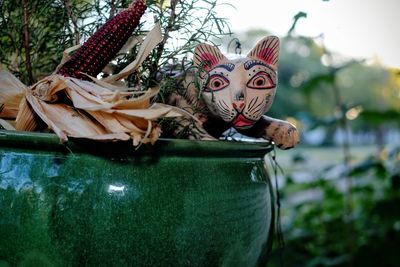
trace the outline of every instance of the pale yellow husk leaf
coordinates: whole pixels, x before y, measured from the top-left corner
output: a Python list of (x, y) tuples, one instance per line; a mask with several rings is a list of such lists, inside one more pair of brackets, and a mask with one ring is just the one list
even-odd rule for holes
[(162, 36), (160, 24), (156, 23), (155, 27), (149, 32), (142, 44), (140, 48), (137, 56), (135, 60), (127, 66), (119, 73), (115, 75), (110, 76), (104, 79), (104, 81), (111, 83), (118, 81), (129, 75), (139, 68), (139, 67), (151, 52), (155, 46), (161, 42), (163, 38)]
[(6, 130), (10, 130), (11, 131), (15, 130), (15, 127), (10, 123), (12, 122), (2, 119), (0, 119), (0, 126)]
[[(181, 116), (183, 115), (171, 106), (156, 104), (151, 104), (150, 99), (158, 93), (159, 88), (151, 88), (138, 97), (130, 95), (131, 98), (127, 99), (127, 94), (116, 94), (114, 90), (109, 90), (98, 85), (90, 86), (92, 83), (72, 78), (56, 75), (52, 75), (42, 80), (30, 88), (26, 94), (25, 99), (36, 115), (43, 121), (58, 135), (61, 141), (67, 141), (69, 137), (86, 138), (98, 140), (127, 140), (131, 137), (135, 146), (141, 143), (154, 142), (159, 133), (159, 128), (155, 126), (155, 121), (162, 117)], [(115, 93), (114, 102), (107, 102), (103, 100), (103, 93)], [(68, 105), (63, 102), (60, 102), (60, 98), (65, 98), (70, 100), (73, 105)], [(19, 130), (28, 130), (23, 128), (19, 127)]]
[(16, 125), (15, 127), (17, 131), (34, 131), (38, 129), (39, 124), (40, 120), (38, 116), (34, 111), (27, 101), (26, 97), (22, 99), (19, 107), (19, 111), (16, 118)]
[(16, 117), (19, 109), (19, 105), (26, 92), (27, 88), (23, 83), (10, 73), (4, 70), (0, 70), (0, 118), (7, 118), (11, 119)]

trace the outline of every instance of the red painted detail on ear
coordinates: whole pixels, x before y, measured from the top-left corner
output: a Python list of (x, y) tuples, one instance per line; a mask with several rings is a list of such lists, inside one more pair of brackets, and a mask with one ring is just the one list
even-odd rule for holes
[(213, 54), (209, 53), (204, 53), (200, 55), (201, 60), (203, 69), (208, 70), (217, 65), (219, 61), (217, 57)]
[(274, 64), (275, 62), (275, 50), (271, 48), (268, 47), (266, 48), (261, 49), (259, 53), (257, 54), (257, 58), (258, 58), (264, 61), (265, 63), (270, 64)]

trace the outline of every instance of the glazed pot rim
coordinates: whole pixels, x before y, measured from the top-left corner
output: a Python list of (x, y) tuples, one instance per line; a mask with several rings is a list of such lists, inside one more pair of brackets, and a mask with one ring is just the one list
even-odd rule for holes
[(252, 158), (256, 157), (258, 158), (263, 157), (268, 153), (274, 149), (273, 145), (269, 142), (228, 141), (214, 140), (198, 140), (176, 139), (167, 139), (161, 138), (153, 145), (149, 144), (140, 146), (139, 148), (135, 148), (130, 141), (120, 142), (102, 142), (86, 139), (70, 138), (66, 143), (61, 143), (59, 138), (54, 133), (45, 133), (14, 131), (0, 130), (0, 147), (13, 147), (19, 149), (31, 149), (41, 151), (47, 151), (73, 153), (86, 153), (109, 156), (118, 155), (131, 155), (135, 156), (144, 155), (152, 155), (199, 156), (210, 156)]

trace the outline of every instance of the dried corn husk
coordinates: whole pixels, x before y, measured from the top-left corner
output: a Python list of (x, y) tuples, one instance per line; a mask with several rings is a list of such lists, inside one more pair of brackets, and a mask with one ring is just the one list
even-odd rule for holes
[(59, 65), (57, 66), (55, 71), (53, 72), (56, 73), (57, 73), (60, 68), (71, 58), (70, 53), (78, 49), (83, 45), (79, 44), (74, 46), (73, 46), (67, 49), (63, 52), (63, 56)]
[(18, 115), (19, 105), (26, 92), (27, 88), (23, 83), (10, 73), (4, 70), (0, 70), (0, 118), (7, 119), (13, 119)]
[(39, 119), (38, 117), (27, 101), (26, 98), (23, 98), (20, 103), (19, 110), (16, 120), (16, 125), (15, 127), (17, 131), (34, 131), (38, 129)]
[[(93, 82), (86, 81), (70, 77), (66, 77), (55, 74), (41, 80), (28, 89), (16, 78), (8, 73), (3, 74), (6, 78), (5, 84), (13, 83), (19, 94), (19, 110), (16, 121), (16, 130), (31, 131), (39, 130), (40, 121), (42, 121), (57, 134), (62, 142), (67, 141), (69, 137), (82, 138), (105, 141), (120, 140), (132, 140), (134, 146), (144, 143), (154, 143), (159, 137), (161, 130), (156, 121), (163, 117), (189, 116), (196, 120), (192, 115), (178, 108), (164, 104), (152, 103), (152, 98), (158, 94), (160, 88), (150, 88), (144, 91), (134, 88), (119, 86), (121, 80), (138, 68), (151, 51), (162, 39), (160, 27), (157, 23), (153, 30), (149, 32), (142, 44), (136, 60), (119, 73), (102, 80), (90, 77)], [(67, 52), (64, 58), (68, 58)]]
[(8, 130), (15, 130), (15, 128), (10, 121), (4, 120), (5, 119), (0, 119), (0, 125), (3, 129)]
[[(33, 86), (26, 92), (26, 101), (37, 116), (49, 126), (59, 137), (61, 141), (67, 141), (69, 137), (84, 138), (107, 141), (114, 140), (127, 140), (132, 138), (134, 145), (142, 143), (153, 142), (158, 138), (160, 130), (155, 121), (162, 117), (180, 116), (185, 113), (174, 107), (160, 104), (151, 104), (150, 99), (158, 93), (158, 88), (151, 88), (137, 97), (138, 92), (130, 93), (126, 92), (119, 94), (114, 91), (93, 83), (69, 77), (65, 77), (58, 75), (50, 75)], [(114, 94), (112, 101), (104, 101), (104, 95)], [(23, 128), (17, 119), (18, 130), (32, 130), (32, 128)], [(70, 100), (73, 105), (67, 105)], [(29, 121), (29, 126), (34, 124)]]
[(161, 42), (163, 38), (161, 33), (161, 29), (159, 24), (157, 23), (155, 27), (149, 32), (142, 44), (140, 48), (137, 56), (135, 60), (127, 66), (119, 73), (115, 75), (109, 76), (103, 80), (109, 83), (114, 83), (120, 80), (134, 72), (138, 68), (151, 52), (157, 44)]

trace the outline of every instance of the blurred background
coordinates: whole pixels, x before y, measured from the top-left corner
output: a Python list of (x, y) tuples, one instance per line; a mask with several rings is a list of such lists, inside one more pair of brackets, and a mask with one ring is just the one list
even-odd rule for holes
[[(276, 160), (282, 169), (276, 173), (281, 195), (281, 223), (285, 245), (283, 251), (275, 250), (273, 266), (400, 266), (400, 256), (397, 251), (400, 246), (400, 112), (400, 38), (398, 33), (400, 1), (320, 0), (285, 0), (277, 1), (233, 0), (228, 2), (236, 8), (219, 7), (218, 14), (229, 19), (232, 31), (239, 41), (244, 55), (263, 35), (274, 34), (281, 38), (281, 56), (279, 64), (279, 84), (275, 101), (268, 115), (288, 120), (297, 125), (302, 135), (300, 146), (288, 151), (276, 151)], [(236, 48), (233, 44), (227, 51), (234, 54)], [(271, 170), (278, 168), (272, 163)]]
[[(396, 0), (282, 0), (276, 1), (236, 0), (226, 1), (218, 0), (147, 1), (149, 7), (136, 34), (145, 33), (159, 20), (166, 37), (145, 62), (142, 69), (127, 79), (128, 83), (141, 84), (145, 87), (155, 83), (155, 70), (176, 68), (178, 73), (189, 64), (193, 49), (198, 43), (207, 42), (217, 44), (224, 53), (244, 55), (264, 36), (271, 34), (281, 37), (281, 53), (279, 65), (279, 82), (276, 99), (267, 115), (295, 123), (301, 132), (301, 144), (292, 150), (271, 152), (266, 158), (270, 168), (271, 178), (279, 183), (282, 239), (277, 235), (270, 266), (400, 266), (400, 120), (400, 39), (398, 31), (400, 3)], [(18, 4), (10, 0), (1, 0), (0, 5), (0, 67), (9, 71), (29, 85), (52, 73), (60, 61), (64, 50), (85, 40), (110, 17), (130, 3), (126, 0), (19, 0)], [(133, 60), (138, 49), (133, 47), (120, 54), (103, 72), (101, 76), (116, 73)], [(162, 92), (158, 100), (163, 101), (178, 85), (173, 77), (165, 77), (161, 83)]]

